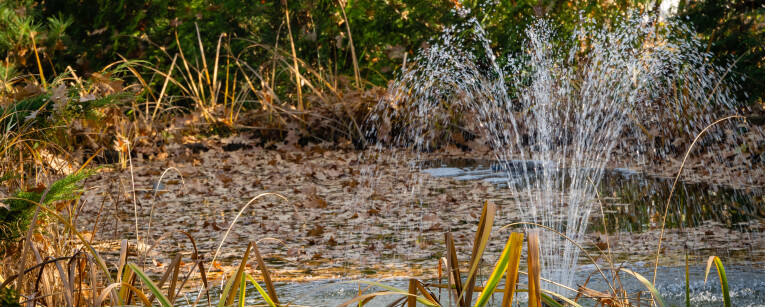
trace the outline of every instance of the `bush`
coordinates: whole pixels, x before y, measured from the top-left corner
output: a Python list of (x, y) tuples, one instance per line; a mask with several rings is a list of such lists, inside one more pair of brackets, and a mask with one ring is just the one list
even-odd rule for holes
[[(35, 3), (27, 0), (17, 4), (13, 1), (7, 1), (0, 3), (0, 54), (9, 60), (7, 64), (13, 64), (23, 67), (37, 67), (34, 58), (34, 47), (36, 47), (39, 54), (51, 56), (58, 52), (64, 52), (71, 43), (70, 39), (67, 35), (67, 30), (74, 22), (72, 17), (59, 14), (51, 15), (43, 19), (35, 9)], [(6, 68), (0, 70), (4, 79), (8, 77)]]
[[(0, 246), (6, 247), (10, 244), (14, 243), (24, 236), (30, 225), (33, 216), (37, 206), (35, 204), (43, 200), (42, 204), (50, 209), (55, 210), (54, 204), (58, 202), (74, 200), (81, 190), (81, 186), (76, 184), (88, 176), (93, 172), (87, 171), (82, 171), (67, 176), (54, 182), (50, 188), (44, 200), (42, 198), (43, 194), (46, 189), (45, 185), (16, 191), (12, 197), (3, 201), (0, 207)], [(46, 216), (45, 211), (41, 211), (37, 219), (44, 221)]]
[(756, 5), (757, 1), (715, 0), (706, 0), (702, 1), (691, 1), (686, 5), (681, 5), (687, 1), (682, 1), (678, 11), (678, 18), (689, 20), (695, 26), (696, 30), (707, 44), (707, 50), (714, 55), (717, 62), (724, 65), (737, 61), (735, 66), (728, 75), (728, 79), (736, 80), (742, 88), (737, 94), (740, 101), (746, 101), (752, 104), (757, 102), (762, 103), (765, 99), (765, 7), (761, 5)]
[(14, 290), (9, 287), (4, 288), (0, 289), (0, 306), (9, 307), (21, 307), (21, 304), (19, 302), (19, 296)]

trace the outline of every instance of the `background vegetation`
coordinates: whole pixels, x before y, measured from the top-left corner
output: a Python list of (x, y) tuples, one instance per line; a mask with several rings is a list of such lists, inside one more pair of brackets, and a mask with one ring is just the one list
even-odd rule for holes
[[(636, 0), (630, 1), (469, 1), (439, 0), (435, 1), (399, 0), (347, 1), (343, 0), (247, 1), (239, 0), (213, 1), (176, 1), (172, 0), (128, 1), (85, 1), (57, 0), (41, 2), (26, 0), (14, 0), (2, 5), (0, 45), (0, 53), (17, 72), (37, 72), (31, 46), (31, 33), (35, 31), (44, 63), (59, 72), (71, 65), (80, 75), (86, 76), (122, 58), (145, 60), (161, 70), (168, 68), (173, 60), (165, 55), (183, 50), (189, 53), (202, 45), (206, 55), (214, 54), (220, 34), (227, 34), (226, 41), (234, 55), (256, 68), (271, 56), (266, 48), (252, 49), (252, 43), (288, 50), (293, 42), (295, 56), (323, 74), (355, 76), (354, 60), (363, 84), (384, 86), (403, 62), (404, 54), (412, 55), (445, 26), (457, 23), (461, 19), (475, 17), (486, 29), (494, 49), (503, 52), (518, 52), (523, 31), (534, 16), (545, 16), (556, 20), (562, 30), (571, 29), (582, 15), (600, 20), (607, 20), (633, 9), (658, 12), (661, 1)], [(748, 76), (743, 86), (749, 93), (750, 103), (761, 99), (763, 74), (763, 19), (765, 8), (753, 1), (694, 1), (682, 0), (676, 18), (688, 19), (707, 42), (719, 61), (728, 63), (740, 57), (735, 70), (738, 76)], [(294, 93), (294, 87), (285, 82), (280, 87), (279, 94)], [(193, 63), (201, 60), (196, 52), (188, 58)], [(458, 8), (469, 9), (470, 13), (455, 13)], [(284, 82), (292, 79), (285, 75)]]

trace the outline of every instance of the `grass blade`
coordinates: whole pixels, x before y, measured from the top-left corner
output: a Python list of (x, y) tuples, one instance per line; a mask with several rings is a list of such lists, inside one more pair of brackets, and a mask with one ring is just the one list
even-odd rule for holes
[(254, 243), (252, 246), (257, 262), (265, 283), (270, 297), (274, 302), (275, 304), (279, 304), (276, 291), (270, 276), (269, 272), (261, 255), (257, 247)]
[(99, 296), (95, 298), (96, 306), (103, 306), (102, 302), (104, 301), (107, 295), (117, 287), (125, 288), (129, 289), (133, 293), (135, 293), (137, 298), (146, 306), (152, 306), (150, 302), (145, 295), (145, 294), (138, 289), (134, 286), (128, 283), (122, 282), (117, 282), (119, 283), (114, 283), (106, 287)]
[[(338, 283), (362, 283), (383, 288), (392, 292), (381, 292), (373, 293), (357, 297), (344, 303), (338, 306), (347, 306), (355, 302), (363, 300), (367, 298), (382, 295), (397, 294), (409, 296), (412, 295), (406, 290), (375, 282), (360, 280), (356, 281), (340, 282)], [(416, 296), (417, 302), (426, 306), (436, 307), (440, 307), (440, 304), (438, 304), (420, 296)]]
[[(380, 292), (371, 293), (360, 296), (355, 297), (343, 303), (338, 305), (338, 307), (345, 307), (360, 301), (367, 301), (372, 298), (379, 296), (388, 295), (401, 295), (408, 296), (412, 295), (405, 291), (403, 292), (394, 292), (382, 291)], [(393, 303), (387, 306), (395, 306), (403, 300), (398, 300)], [(429, 306), (440, 307), (440, 305), (436, 305), (426, 304)], [(418, 301), (422, 302), (419, 297)]]
[(546, 302), (544, 303), (551, 307), (563, 307), (561, 304), (554, 299), (548, 295), (544, 293), (541, 293), (540, 296), (542, 301)]
[(513, 250), (514, 245), (518, 245), (513, 240), (517, 237), (511, 234), (491, 274), (488, 279), (483, 292), (481, 292), (475, 305), (477, 307), (482, 307), (486, 305), (488, 301), (492, 296), (502, 276), (507, 270)]
[[(288, 7), (285, 4), (285, 10), (286, 22), (288, 29), (291, 48), (292, 54), (293, 63), (295, 71), (296, 86), (298, 98), (298, 103), (297, 107), (298, 111), (304, 111), (304, 107), (302, 91), (301, 76), (297, 59), (296, 51), (290, 24), (290, 16)], [(286, 4), (286, 0), (284, 3)]]
[(690, 301), (690, 296), (689, 275), (689, 262), (688, 255), (686, 252), (685, 279), (685, 291), (686, 303), (686, 307), (690, 307), (691, 306)]
[[(118, 271), (117, 276), (121, 278), (117, 281), (119, 282), (130, 283), (131, 278), (133, 273), (130, 269), (126, 267), (127, 257), (128, 243), (127, 239), (123, 239), (121, 243), (120, 256), (118, 266)], [(121, 287), (119, 292), (119, 296), (122, 301), (127, 304), (128, 303), (127, 298), (129, 288), (125, 287)]]
[(719, 257), (715, 256), (710, 256), (707, 262), (705, 273), (705, 277), (704, 282), (706, 283), (707, 279), (712, 263), (714, 263), (717, 269), (718, 275), (720, 280), (725, 307), (730, 307), (731, 303), (729, 290), (729, 286), (727, 281), (727, 277), (722, 263)]
[(440, 305), (440, 303), (433, 296), (423, 285), (419, 280), (416, 280), (416, 285), (418, 290), (422, 295), (426, 299), (435, 304)]
[(465, 306), (464, 301), (460, 294), (461, 294), (463, 290), (456, 252), (456, 249), (454, 244), (453, 235), (448, 232), (445, 234), (445, 238), (447, 250), (447, 260), (448, 280), (455, 285), (455, 289), (458, 297), (456, 299), (458, 306), (462, 307)]
[(465, 306), (467, 306), (471, 303), (473, 292), (471, 291), (465, 291), (465, 289), (471, 289), (474, 287), (477, 275), (477, 269), (484, 251), (488, 243), (492, 226), (493, 226), (496, 206), (492, 201), (486, 201), (484, 204), (476, 235), (470, 262), (471, 266), (467, 278), (463, 292)]
[(620, 270), (625, 272), (633, 276), (645, 286), (651, 293), (653, 297), (657, 304), (661, 307), (669, 307), (669, 306), (661, 295), (651, 282), (641, 275), (633, 271), (624, 268), (620, 268)]
[[(574, 301), (564, 296), (551, 291), (543, 290), (544, 291), (541, 295), (543, 301), (550, 306), (561, 306), (560, 302), (551, 297), (552, 296), (553, 296), (566, 303), (571, 306), (576, 307), (583, 307)], [(609, 306), (611, 305), (607, 305), (605, 306)]]
[(407, 307), (416, 307), (416, 299), (417, 293), (416, 280), (414, 279), (410, 279), (409, 282), (409, 292), (410, 296), (408, 297), (407, 298)]
[(227, 303), (228, 297), (231, 293), (233, 285), (236, 280), (236, 272), (234, 272), (230, 277), (221, 293), (219, 300), (218, 307), (222, 307), (227, 306), (226, 301)]
[[(254, 246), (253, 242), (250, 242), (244, 254), (240, 264), (233, 278), (232, 286), (229, 289), (232, 293), (224, 293), (227, 297), (225, 305), (226, 306), (232, 305), (236, 296), (235, 295), (243, 275), (249, 256), (250, 252)], [(225, 301), (222, 298), (221, 303)]]
[(172, 307), (170, 302), (165, 295), (163, 295), (160, 288), (156, 286), (153, 281), (133, 263), (128, 263), (127, 266), (141, 279), (144, 284), (146, 284), (149, 289), (154, 295), (158, 300), (163, 307)]
[(511, 306), (517, 282), (523, 241), (523, 233), (511, 233), (510, 238), (511, 245), (510, 249), (510, 253), (506, 276), (505, 290), (503, 295), (502, 306), (507, 307)]
[(529, 305), (531, 307), (541, 307), (541, 275), (539, 248), (539, 231), (535, 229), (529, 231), (527, 258), (528, 273)]
[(245, 272), (244, 274), (245, 278), (251, 282), (256, 288), (257, 290), (269, 306), (273, 307), (277, 307), (278, 306), (269, 296), (266, 292), (257, 282), (251, 275)]
[(240, 282), (239, 293), (239, 305), (240, 307), (244, 307), (245, 305), (246, 282), (246, 278), (241, 278)]

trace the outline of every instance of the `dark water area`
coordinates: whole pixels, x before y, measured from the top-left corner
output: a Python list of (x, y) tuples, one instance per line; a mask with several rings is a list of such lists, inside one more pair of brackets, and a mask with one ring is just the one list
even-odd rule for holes
[[(765, 188), (737, 188), (693, 182), (685, 182), (681, 179), (674, 190), (665, 226), (671, 228), (695, 227), (711, 221), (718, 223), (726, 228), (747, 231), (761, 224), (752, 222), (765, 220)], [(605, 171), (603, 178), (599, 185), (599, 190), (609, 232), (618, 231), (643, 231), (660, 225), (662, 215), (675, 178), (664, 178), (647, 176), (639, 172), (628, 169), (610, 169)], [(543, 163), (534, 161), (511, 161), (502, 163), (490, 160), (464, 159), (446, 159), (440, 160), (423, 161), (417, 164), (421, 171), (435, 177), (451, 177), (457, 180), (482, 180), (501, 186), (512, 184), (524, 184), (524, 180), (534, 180), (533, 172), (538, 172), (544, 167)], [(602, 223), (590, 223), (591, 231), (602, 231)]]

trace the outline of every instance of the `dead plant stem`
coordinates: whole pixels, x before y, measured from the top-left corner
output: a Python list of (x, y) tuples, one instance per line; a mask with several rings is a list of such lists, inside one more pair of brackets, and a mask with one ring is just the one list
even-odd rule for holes
[(300, 73), (299, 68), (295, 46), (293, 36), (291, 29), (290, 20), (289, 10), (287, 6), (287, 2), (285, 0), (285, 10), (286, 22), (288, 29), (292, 55), (293, 63), (295, 71), (296, 86), (298, 98), (298, 103), (297, 107), (300, 112), (304, 111), (304, 107), (302, 93), (301, 77)]
[(744, 116), (738, 115), (733, 115), (718, 120), (712, 123), (707, 126), (696, 136), (686, 152), (683, 160), (675, 178), (666, 203), (665, 209), (663, 215), (660, 235), (656, 253), (656, 258), (654, 267), (654, 271), (652, 283), (655, 284), (657, 274), (659, 258), (660, 258), (662, 241), (666, 223), (666, 219), (668, 211), (674, 191), (678, 182), (691, 151), (696, 143), (704, 133), (710, 128), (721, 122), (731, 119), (738, 118), (744, 118)]

